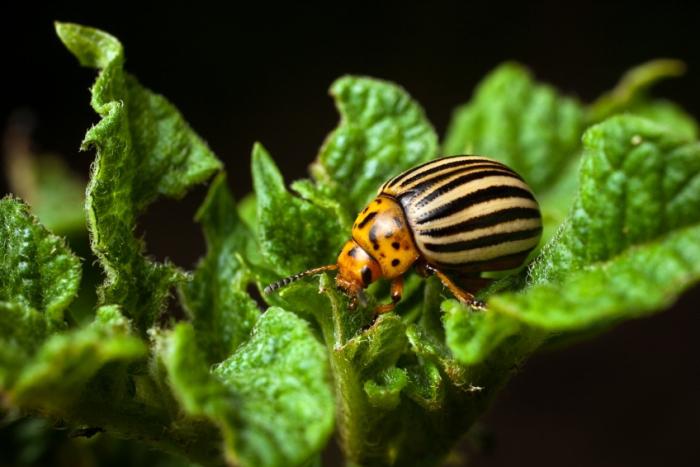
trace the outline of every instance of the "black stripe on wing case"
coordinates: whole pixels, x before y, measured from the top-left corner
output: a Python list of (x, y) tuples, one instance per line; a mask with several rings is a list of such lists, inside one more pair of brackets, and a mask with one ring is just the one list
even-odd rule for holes
[[(427, 176), (445, 169), (454, 168), (464, 168), (473, 166), (482, 163), (491, 165), (491, 166), (495, 165), (506, 168), (503, 165), (495, 161), (479, 158), (481, 159), (468, 159), (442, 163), (428, 169), (401, 181), (400, 186), (404, 187)], [(412, 175), (416, 171), (412, 171), (406, 175)]]
[[(430, 177), (411, 187), (405, 189), (405, 192), (400, 193), (398, 196), (401, 201), (405, 203), (406, 202), (424, 194), (430, 187), (456, 175), (469, 173), (470, 174), (486, 171), (486, 169), (496, 169), (501, 170), (501, 166), (490, 163), (484, 163), (486, 164), (481, 164), (459, 167), (453, 170)], [(503, 176), (512, 173), (502, 170)]]
[(530, 191), (521, 187), (505, 185), (497, 185), (472, 192), (427, 212), (414, 221), (418, 224), (422, 224), (442, 218), (458, 212), (467, 207), (476, 204), (497, 199), (518, 197), (529, 199), (534, 201), (534, 197)]
[(440, 165), (444, 163), (443, 161), (449, 160), (451, 159), (468, 157), (470, 156), (458, 155), (453, 156), (448, 156), (441, 158), (431, 160), (414, 167), (402, 173), (391, 179), (385, 184), (387, 188), (393, 186), (404, 178), (413, 174), (420, 169), (432, 164), (436, 164)]
[(531, 238), (538, 238), (543, 228), (539, 227), (538, 228), (525, 230), (488, 235), (468, 240), (449, 243), (425, 243), (424, 247), (433, 252), (458, 252), (491, 246), (519, 240), (523, 240)]
[(438, 228), (417, 231), (417, 235), (433, 237), (441, 237), (498, 225), (499, 224), (517, 220), (535, 219), (540, 217), (539, 209), (526, 207), (511, 207), (472, 218), (465, 221)]
[(429, 192), (414, 205), (417, 207), (421, 207), (426, 205), (438, 197), (444, 195), (457, 188), (469, 182), (492, 176), (499, 176), (515, 178), (519, 180), (521, 178), (509, 171), (497, 170), (479, 170), (474, 172), (470, 171)]

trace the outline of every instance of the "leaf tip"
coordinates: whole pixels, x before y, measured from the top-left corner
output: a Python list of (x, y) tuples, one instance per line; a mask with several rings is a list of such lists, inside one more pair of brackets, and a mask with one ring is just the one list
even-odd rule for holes
[(55, 21), (54, 28), (57, 35), (64, 45), (79, 61), (81, 65), (94, 68), (104, 68), (110, 63), (116, 59), (123, 57), (123, 47), (117, 38), (101, 30), (75, 23)]

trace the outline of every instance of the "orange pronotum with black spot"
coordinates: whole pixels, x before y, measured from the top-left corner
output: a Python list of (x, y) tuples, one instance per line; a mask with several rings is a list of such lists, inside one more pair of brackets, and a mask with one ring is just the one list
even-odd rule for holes
[(435, 274), (459, 300), (474, 305), (478, 303), (471, 294), (454, 283), (446, 272), (471, 273), (515, 268), (523, 263), (532, 249), (538, 244), (542, 228), (539, 207), (530, 189), (520, 176), (502, 163), (480, 156), (453, 156), (433, 160), (396, 176), (382, 185), (376, 198), (363, 209), (353, 224), (352, 238), (345, 243), (335, 264), (320, 267), (288, 277), (266, 287), (265, 292), (269, 293), (303, 277), (324, 271), (337, 269), (336, 284), (355, 301), (362, 289), (380, 278), (390, 279), (392, 302), (378, 307), (377, 312), (391, 311), (401, 298), (404, 276), (412, 265), (423, 275)]

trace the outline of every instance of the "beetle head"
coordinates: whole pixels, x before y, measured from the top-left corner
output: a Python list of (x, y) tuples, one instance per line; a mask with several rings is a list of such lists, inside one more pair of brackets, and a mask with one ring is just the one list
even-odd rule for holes
[(361, 247), (353, 240), (349, 240), (344, 246), (338, 258), (337, 264), (339, 272), (336, 277), (336, 283), (339, 288), (354, 301), (363, 298), (362, 292), (368, 285), (382, 277), (382, 272), (378, 263)]

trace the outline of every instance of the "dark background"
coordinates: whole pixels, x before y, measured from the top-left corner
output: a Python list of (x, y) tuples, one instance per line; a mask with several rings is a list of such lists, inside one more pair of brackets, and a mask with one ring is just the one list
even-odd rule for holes
[[(343, 73), (367, 74), (401, 83), (423, 106), (439, 133), (443, 134), (454, 105), (467, 101), (475, 84), (492, 68), (507, 58), (521, 61), (531, 68), (538, 78), (588, 102), (612, 86), (627, 68), (652, 57), (680, 57), (689, 65), (686, 77), (656, 86), (655, 94), (678, 101), (691, 113), (700, 118), (700, 40), (698, 15), (681, 3), (663, 2), (651, 6), (618, 3), (566, 2), (515, 6), (491, 1), (480, 4), (431, 2), (423, 5), (346, 3), (341, 7), (297, 4), (283, 8), (260, 1), (256, 5), (220, 7), (196, 1), (193, 5), (109, 2), (69, 7), (27, 3), (21, 11), (5, 7), (0, 35), (0, 122), (3, 126), (13, 111), (26, 107), (35, 113), (38, 125), (34, 135), (37, 148), (62, 154), (72, 166), (86, 175), (92, 155), (77, 152), (83, 133), (97, 119), (89, 106), (89, 87), (96, 73), (80, 68), (54, 35), (52, 20), (74, 21), (102, 28), (118, 36), (126, 46), (127, 68), (146, 85), (170, 98), (226, 164), (230, 184), (238, 198), (250, 190), (249, 155), (253, 141), (263, 141), (289, 181), (304, 176), (324, 137), (338, 121), (326, 88)], [(672, 310), (649, 319), (627, 323), (595, 339), (564, 350), (534, 357), (510, 384), (483, 423), (492, 448), (480, 454), (470, 450), (476, 466), (537, 465), (541, 466), (700, 465), (700, 375), (697, 337), (699, 288), (686, 295)], [(204, 192), (200, 188), (180, 203), (161, 201), (145, 216), (144, 225), (150, 252), (190, 268), (204, 250), (200, 232), (190, 220)]]

